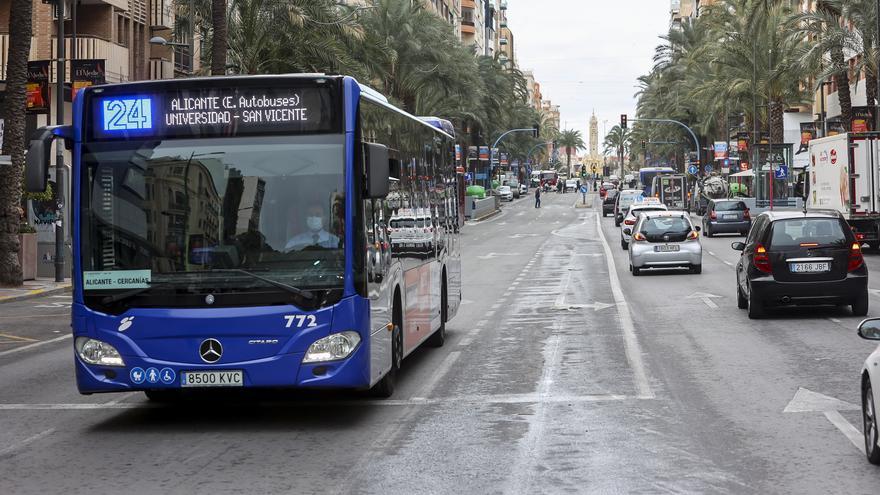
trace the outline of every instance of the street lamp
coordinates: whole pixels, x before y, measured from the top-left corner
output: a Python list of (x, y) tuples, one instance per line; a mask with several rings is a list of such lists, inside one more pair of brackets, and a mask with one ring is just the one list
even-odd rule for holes
[(161, 36), (153, 36), (149, 41), (150, 44), (162, 46), (170, 46), (175, 47), (173, 46), (189, 47), (189, 44), (185, 43), (172, 42), (167, 40)]

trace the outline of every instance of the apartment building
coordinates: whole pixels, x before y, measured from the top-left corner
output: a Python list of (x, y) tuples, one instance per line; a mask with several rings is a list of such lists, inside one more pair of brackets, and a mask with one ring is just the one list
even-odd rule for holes
[(496, 21), (497, 11), (492, 0), (461, 0), (461, 41), (467, 46), (472, 46), (478, 55), (494, 56), (495, 50)]
[(514, 40), (513, 31), (509, 28), (507, 18), (507, 0), (500, 0), (497, 17), (498, 25), (498, 34), (496, 44), (496, 51), (501, 62), (506, 66), (512, 68), (518, 67), (515, 59)]
[(529, 69), (521, 71), (526, 81), (528, 97), (528, 104), (537, 111), (540, 112), (542, 108), (542, 103), (543, 97), (541, 91), (541, 85), (535, 78), (533, 71)]

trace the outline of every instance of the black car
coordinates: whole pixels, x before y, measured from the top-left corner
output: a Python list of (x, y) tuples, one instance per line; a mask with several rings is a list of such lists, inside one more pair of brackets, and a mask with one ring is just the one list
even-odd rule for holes
[(702, 218), (703, 230), (704, 234), (708, 237), (721, 233), (737, 233), (741, 235), (746, 235), (751, 226), (751, 219), (750, 212), (747, 206), (743, 201), (737, 200), (724, 200), (718, 199), (709, 201), (706, 211)]
[(760, 318), (768, 307), (827, 304), (850, 305), (855, 316), (865, 316), (868, 311), (868, 273), (859, 244), (850, 228), (840, 214), (833, 210), (814, 210), (807, 212), (781, 211), (765, 212), (757, 217), (745, 241), (732, 243), (732, 248), (743, 252), (736, 268), (738, 308), (748, 309), (749, 318)]
[(617, 197), (620, 192), (616, 189), (609, 189), (603, 199), (602, 210), (603, 217), (614, 213), (615, 206)]

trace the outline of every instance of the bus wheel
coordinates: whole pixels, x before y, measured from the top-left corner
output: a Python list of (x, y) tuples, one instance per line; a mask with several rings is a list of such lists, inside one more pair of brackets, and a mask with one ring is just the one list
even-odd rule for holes
[(446, 283), (444, 282), (441, 289), (441, 309), (440, 313), (441, 321), (440, 327), (428, 338), (427, 345), (431, 347), (441, 347), (445, 344), (446, 332), (445, 325), (447, 318), (447, 292)]
[(370, 395), (379, 398), (390, 398), (395, 391), (396, 377), (399, 371), (402, 361), (403, 354), (402, 333), (399, 325), (395, 324), (392, 333), (392, 359), (391, 368), (381, 380), (370, 389)]

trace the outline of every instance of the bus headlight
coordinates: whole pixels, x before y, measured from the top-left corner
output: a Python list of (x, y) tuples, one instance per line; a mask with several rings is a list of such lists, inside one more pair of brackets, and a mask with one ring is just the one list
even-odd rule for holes
[(345, 331), (327, 336), (316, 341), (310, 346), (303, 359), (303, 363), (312, 363), (339, 360), (348, 357), (357, 347), (361, 339), (358, 333), (351, 331)]
[(78, 337), (75, 341), (75, 348), (79, 357), (85, 362), (93, 365), (116, 366), (120, 367), (125, 366), (124, 362), (117, 350), (111, 345), (102, 341), (86, 337)]

